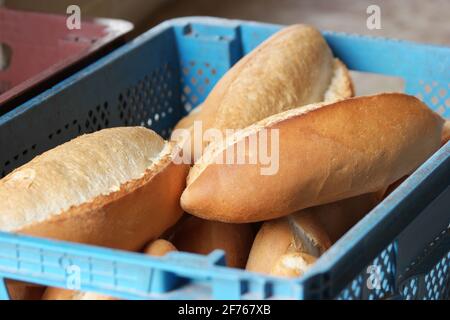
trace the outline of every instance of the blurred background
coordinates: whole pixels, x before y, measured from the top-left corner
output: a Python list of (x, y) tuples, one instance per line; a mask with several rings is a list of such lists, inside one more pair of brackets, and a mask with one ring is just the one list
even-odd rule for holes
[[(320, 29), (387, 37), (441, 45), (450, 45), (450, 24), (448, 16), (450, 9), (450, 0), (337, 0), (190, 0), (38, 0), (0, 0), (0, 5), (13, 9), (55, 13), (65, 15), (67, 7), (72, 4), (77, 4), (81, 7), (82, 18), (93, 17), (105, 17), (125, 19), (132, 22), (135, 28), (128, 38), (136, 36), (162, 21), (175, 17), (186, 16), (214, 16), (235, 19), (251, 20), (281, 24), (305, 23), (313, 25)], [(376, 76), (354, 74), (357, 95), (383, 91), (401, 91), (403, 88), (401, 80)], [(366, 23), (368, 15), (366, 11), (369, 5), (378, 5), (381, 10), (381, 29), (369, 30)]]
[[(65, 14), (67, 6), (71, 4), (78, 4), (84, 16), (121, 18), (134, 22), (137, 34), (164, 20), (179, 16), (200, 15), (214, 16), (237, 19), (247, 19), (281, 24), (304, 23), (312, 24), (321, 29), (391, 37), (409, 40), (445, 45), (450, 45), (450, 24), (449, 20), (450, 4), (449, 0), (320, 0), (144, 0), (0, 0), (6, 7), (18, 9)], [(381, 30), (368, 30), (366, 26), (367, 15), (366, 8), (373, 3), (381, 7)]]

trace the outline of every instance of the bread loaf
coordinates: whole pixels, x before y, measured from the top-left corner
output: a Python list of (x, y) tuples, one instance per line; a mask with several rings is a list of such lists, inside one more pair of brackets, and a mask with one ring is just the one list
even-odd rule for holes
[(231, 224), (213, 221), (204, 220), (193, 216), (189, 216), (180, 222), (173, 234), (169, 239), (179, 250), (189, 252), (201, 254), (208, 254), (216, 249), (224, 250), (226, 255), (226, 262), (229, 267), (240, 268), (244, 268), (248, 257), (249, 252), (253, 242), (254, 236), (253, 229), (250, 224)]
[(253, 244), (247, 264), (247, 270), (288, 277), (296, 277), (301, 275), (334, 243), (340, 238), (355, 224), (362, 218), (381, 200), (378, 193), (371, 193), (343, 200), (337, 202), (301, 210), (288, 216), (264, 223), (257, 235)]
[[(305, 106), (272, 116), (229, 137), (224, 144), (210, 144), (203, 155), (191, 169), (187, 181), (187, 186), (181, 197), (181, 205), (185, 211), (205, 219), (237, 223), (261, 221), (284, 216), (301, 209), (328, 203), (379, 190), (413, 171), (439, 148), (443, 120), (415, 97), (393, 93), (354, 98), (328, 104), (324, 103)], [(260, 138), (263, 131), (277, 132), (279, 136), (277, 148), (270, 151), (275, 168), (268, 174), (263, 171), (270, 166), (259, 161), (252, 163), (251, 158), (260, 151), (245, 149), (244, 162), (223, 163), (224, 159), (241, 145), (249, 146), (251, 138), (258, 144), (267, 147)], [(271, 134), (267, 133), (267, 145), (271, 146)]]
[(156, 238), (179, 219), (183, 213), (178, 202), (184, 186), (188, 165), (174, 165), (172, 144), (166, 142), (153, 131), (140, 127), (127, 127), (102, 130), (92, 134), (84, 135), (44, 153), (23, 166), (15, 170), (0, 181), (0, 230), (123, 249), (138, 250), (148, 241)]
[[(292, 25), (278, 32), (269, 38), (235, 64), (217, 83), (201, 106), (201, 111), (193, 113), (179, 123), (176, 128), (185, 128), (195, 120), (202, 122), (202, 129), (216, 128), (220, 130), (231, 129), (240, 129), (248, 126), (271, 115), (302, 105), (323, 101), (333, 101), (353, 96), (353, 86), (347, 69), (343, 63), (333, 57), (332, 53), (321, 33), (313, 27), (306, 25)], [(201, 153), (194, 149), (193, 139), (202, 139), (194, 136), (191, 129), (191, 150), (195, 154), (194, 159), (198, 158)], [(205, 147), (208, 141), (202, 141)]]
[[(265, 222), (262, 226), (257, 235), (252, 246), (246, 267), (247, 270), (255, 272), (277, 275), (301, 275), (308, 268), (307, 264), (315, 262), (315, 259), (310, 259), (309, 256), (318, 258), (332, 245), (331, 241), (326, 233), (324, 228), (316, 217), (312, 215), (296, 215), (298, 214)], [(291, 265), (284, 260), (289, 254), (294, 254), (286, 261), (300, 261), (300, 263)], [(306, 253), (308, 256), (302, 256)]]

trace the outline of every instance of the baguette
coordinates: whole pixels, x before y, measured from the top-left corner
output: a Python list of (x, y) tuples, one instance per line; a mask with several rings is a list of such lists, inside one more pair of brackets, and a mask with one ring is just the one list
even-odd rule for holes
[(343, 200), (337, 202), (301, 210), (288, 216), (264, 223), (253, 244), (247, 264), (247, 270), (285, 277), (297, 277), (302, 275), (324, 252), (372, 209), (381, 200), (378, 193), (371, 193)]
[(153, 131), (140, 127), (127, 127), (102, 130), (92, 134), (84, 135), (44, 153), (0, 180), (0, 230), (57, 239), (135, 251), (140, 249), (147, 242), (158, 237), (181, 217), (182, 211), (179, 205), (180, 194), (184, 188), (188, 165), (175, 165), (172, 161), (173, 153), (172, 144), (166, 142)]
[[(222, 144), (210, 144), (203, 155), (191, 169), (187, 181), (187, 186), (181, 197), (181, 205), (186, 212), (205, 219), (236, 223), (255, 222), (281, 217), (302, 209), (332, 202), (379, 190), (413, 171), (439, 148), (443, 120), (415, 97), (402, 94), (393, 93), (354, 98), (328, 104), (324, 103), (305, 106), (275, 115), (242, 130), (231, 136)], [(244, 164), (237, 162), (224, 164), (220, 162), (243, 141), (247, 146), (252, 138), (261, 144), (260, 132), (275, 129), (279, 134), (279, 148), (271, 151), (278, 163), (277, 171), (267, 175), (261, 174), (268, 167), (259, 161), (253, 165), (250, 160), (250, 151), (246, 150)]]
[[(313, 27), (306, 25), (292, 25), (276, 33), (235, 64), (217, 83), (203, 103), (201, 111), (182, 119), (176, 128), (185, 128), (195, 120), (201, 121), (203, 130), (214, 128), (221, 130), (244, 128), (271, 115), (302, 105), (323, 101), (333, 101), (353, 97), (353, 87), (349, 73), (344, 64), (337, 59), (333, 59), (332, 53), (321, 33)], [(191, 127), (191, 151), (195, 152), (194, 159), (198, 158), (202, 153), (194, 149), (194, 140), (200, 137), (194, 137)], [(206, 146), (206, 140), (202, 144)]]
[[(85, 292), (74, 290), (65, 289), (54, 287), (48, 287), (42, 296), (42, 300), (119, 300), (119, 299), (107, 295), (91, 292)], [(177, 250), (171, 243), (163, 239), (159, 239), (152, 242), (145, 248), (144, 253), (153, 256), (163, 256), (168, 253)]]
[(253, 242), (254, 236), (253, 227), (249, 224), (231, 224), (205, 220), (193, 216), (189, 216), (184, 219), (169, 238), (172, 243), (181, 251), (203, 254), (207, 254), (216, 249), (225, 250), (227, 266), (235, 268), (244, 268), (248, 257), (249, 252)]
[[(250, 252), (246, 267), (248, 271), (277, 275), (289, 275), (287, 274), (301, 275), (310, 266), (302, 262), (314, 263), (315, 259), (310, 259), (309, 257), (319, 258), (332, 244), (329, 238), (320, 222), (315, 216), (307, 214), (305, 215), (297, 214), (265, 222), (256, 236)], [(288, 261), (297, 260), (301, 262), (291, 267), (296, 270), (289, 271), (289, 264), (286, 264), (285, 257)], [(289, 259), (285, 256), (293, 254)]]

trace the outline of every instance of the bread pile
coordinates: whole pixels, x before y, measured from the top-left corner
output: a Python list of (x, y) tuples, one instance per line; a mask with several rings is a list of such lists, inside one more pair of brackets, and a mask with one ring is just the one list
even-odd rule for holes
[[(305, 273), (323, 253), (377, 204), (406, 176), (412, 172), (440, 147), (443, 120), (416, 98), (398, 93), (389, 93), (363, 97), (353, 97), (353, 86), (346, 66), (335, 58), (319, 31), (307, 25), (295, 25), (284, 29), (271, 37), (233, 66), (216, 85), (202, 104), (179, 122), (170, 141), (165, 141), (153, 131), (140, 127), (112, 128), (79, 137), (44, 153), (0, 180), (0, 230), (127, 250), (158, 256), (177, 250), (206, 254), (217, 248), (225, 251), (228, 266), (277, 276), (296, 277)], [(113, 299), (107, 296), (48, 287), (43, 299)], [(256, 156), (252, 144), (274, 147), (268, 152), (277, 162), (272, 171), (267, 172), (267, 165)], [(196, 126), (225, 134), (225, 139), (209, 139), (197, 141)], [(10, 282), (10, 289), (18, 297), (26, 297), (30, 286)], [(177, 161), (185, 155), (193, 162), (189, 163)], [(222, 162), (232, 153), (231, 161), (241, 157), (240, 161)], [(445, 132), (442, 142), (449, 137)]]

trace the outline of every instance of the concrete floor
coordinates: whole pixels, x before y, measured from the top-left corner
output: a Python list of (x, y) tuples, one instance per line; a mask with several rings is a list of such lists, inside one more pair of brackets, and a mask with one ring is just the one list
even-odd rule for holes
[[(236, 19), (251, 20), (282, 24), (304, 23), (314, 25), (320, 29), (394, 38), (449, 46), (450, 42), (450, 20), (448, 15), (450, 11), (450, 0), (435, 0), (429, 1), (417, 0), (285, 0), (173, 0), (154, 13), (149, 19), (151, 25), (174, 17), (198, 15), (207, 16), (215, 16)], [(354, 80), (357, 95), (361, 95), (387, 91), (403, 91), (403, 83), (400, 79), (390, 78), (366, 74), (352, 73)], [(379, 6), (381, 10), (381, 30), (368, 30), (366, 23), (368, 16), (366, 9), (371, 3)]]

